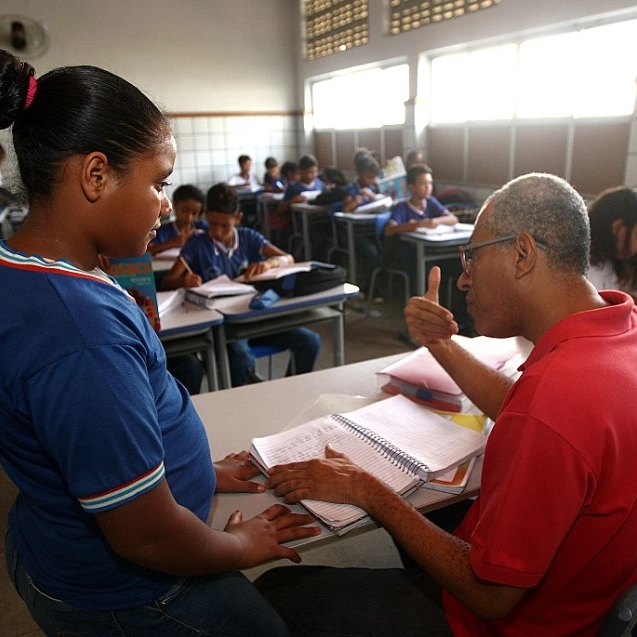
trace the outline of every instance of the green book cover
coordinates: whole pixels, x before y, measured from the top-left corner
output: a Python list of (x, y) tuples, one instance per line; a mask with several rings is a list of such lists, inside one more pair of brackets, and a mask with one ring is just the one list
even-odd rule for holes
[(157, 301), (157, 296), (150, 252), (146, 252), (139, 257), (127, 258), (109, 258), (108, 273), (115, 278), (122, 287), (133, 297), (148, 319), (151, 325), (156, 331), (160, 331), (160, 322)]

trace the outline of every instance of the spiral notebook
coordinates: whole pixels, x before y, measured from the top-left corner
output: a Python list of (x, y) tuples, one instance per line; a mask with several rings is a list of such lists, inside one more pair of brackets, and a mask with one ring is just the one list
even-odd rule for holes
[[(399, 494), (407, 495), (426, 481), (443, 474), (484, 450), (486, 435), (456, 424), (401, 395), (397, 395), (350, 412), (322, 417), (286, 431), (266, 437), (253, 439), (250, 451), (254, 463), (263, 471), (275, 465), (301, 461), (324, 456), (325, 446), (329, 443), (336, 450), (346, 454), (356, 463), (383, 481)], [(356, 506), (304, 499), (301, 504), (334, 532), (341, 535), (367, 519), (366, 513)]]

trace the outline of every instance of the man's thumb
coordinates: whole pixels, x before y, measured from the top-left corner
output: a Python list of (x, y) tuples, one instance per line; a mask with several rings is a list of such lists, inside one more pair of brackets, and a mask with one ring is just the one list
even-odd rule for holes
[(438, 304), (439, 302), (439, 289), (441, 278), (441, 271), (439, 266), (433, 266), (429, 273), (427, 290), (425, 294), (425, 299), (429, 300)]

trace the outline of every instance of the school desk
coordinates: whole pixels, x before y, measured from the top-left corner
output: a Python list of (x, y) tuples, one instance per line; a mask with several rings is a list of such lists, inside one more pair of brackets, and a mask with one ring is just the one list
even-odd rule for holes
[[(334, 212), (333, 219), (336, 226), (340, 224), (344, 226), (346, 231), (346, 240), (347, 244), (346, 248), (336, 248), (342, 250), (346, 250), (348, 261), (348, 278), (353, 282), (357, 282), (357, 261), (355, 247), (355, 237), (357, 234), (375, 239), (376, 235), (376, 226), (377, 214)], [(337, 241), (337, 230), (334, 239), (335, 245)]]
[(173, 355), (202, 352), (210, 391), (214, 391), (219, 388), (214, 330), (223, 323), (224, 318), (221, 313), (184, 301), (160, 316), (161, 328), (158, 334), (168, 356)]
[[(426, 266), (428, 262), (436, 262), (451, 259), (459, 259), (458, 246), (466, 244), (469, 240), (473, 231), (473, 224), (457, 224), (457, 229), (452, 232), (441, 234), (427, 234), (419, 232), (406, 232), (399, 235), (401, 239), (416, 246), (417, 272), (416, 295), (421, 296), (425, 294), (426, 288)], [(446, 294), (450, 295), (450, 288)]]
[(316, 322), (331, 321), (333, 328), (333, 354), (335, 367), (344, 364), (344, 302), (359, 295), (359, 288), (348, 283), (314, 294), (280, 299), (265, 309), (249, 309), (251, 295), (242, 295), (217, 299), (212, 307), (223, 316), (223, 322), (213, 328), (217, 354), (221, 376), (221, 388), (231, 388), (229, 364), (227, 353), (227, 343), (241, 339), (260, 337), (298, 327), (306, 326)]
[[(379, 389), (377, 373), (406, 354), (398, 354), (296, 376), (195, 396), (193, 402), (204, 424), (213, 460), (219, 460), (230, 453), (248, 449), (252, 438), (277, 432), (319, 416), (340, 411), (350, 411), (372, 401), (389, 397)], [(273, 504), (282, 501), (269, 492), (261, 494), (216, 494), (209, 522), (215, 528), (222, 529), (233, 511), (241, 510), (245, 519), (254, 516)], [(480, 458), (475, 466), (466, 489), (462, 494), (450, 494), (424, 488), (419, 489), (408, 497), (420, 511), (426, 512), (477, 495), (482, 464)], [(336, 540), (337, 536), (323, 527), (321, 535), (295, 542), (305, 547), (314, 546)], [(363, 526), (352, 530), (343, 537), (347, 538), (378, 527), (371, 521)], [(291, 505), (292, 510), (304, 511), (299, 505)]]
[(274, 212), (279, 203), (283, 200), (284, 193), (264, 192), (257, 196), (257, 214), (262, 234), (269, 240), (271, 240), (269, 218)]
[[(300, 236), (302, 240), (303, 256), (301, 260), (306, 261), (312, 260), (312, 250), (310, 226), (313, 226), (314, 231), (319, 233), (323, 232), (327, 234), (329, 232), (330, 216), (330, 206), (324, 205), (314, 205), (310, 203), (303, 202), (290, 205), (293, 218), (294, 231), (296, 235)], [(300, 220), (301, 227), (299, 232), (297, 220)]]

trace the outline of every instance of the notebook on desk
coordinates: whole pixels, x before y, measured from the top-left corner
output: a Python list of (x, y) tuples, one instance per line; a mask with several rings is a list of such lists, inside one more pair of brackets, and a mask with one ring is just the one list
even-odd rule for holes
[[(345, 453), (356, 463), (377, 477), (398, 493), (407, 495), (422, 484), (445, 473), (482, 452), (487, 439), (483, 434), (459, 425), (400, 395), (342, 414), (334, 414), (320, 418), (286, 431), (266, 437), (253, 439), (250, 450), (253, 461), (264, 472), (274, 465), (323, 457), (326, 444), (330, 444), (338, 451)], [(368, 518), (364, 511), (352, 505), (310, 500), (303, 500), (302, 504), (336, 534), (341, 535)]]

